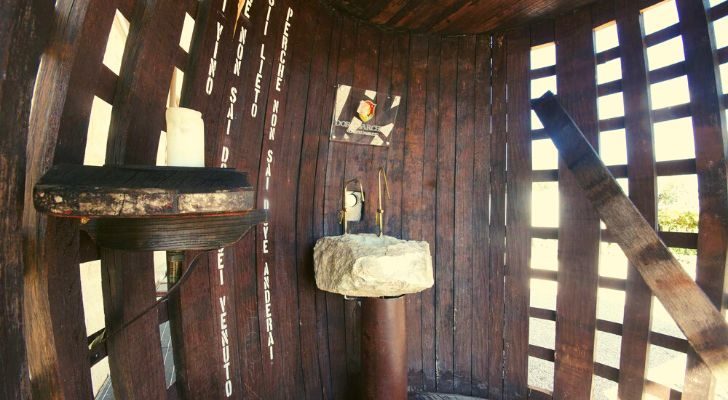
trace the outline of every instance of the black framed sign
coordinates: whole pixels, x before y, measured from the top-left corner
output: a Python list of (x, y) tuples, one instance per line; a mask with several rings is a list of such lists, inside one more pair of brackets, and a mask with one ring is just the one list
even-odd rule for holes
[(334, 106), (330, 136), (332, 141), (388, 147), (391, 142), (391, 137), (395, 124), (398, 110), (401, 100), (401, 96), (381, 93), (371, 90), (360, 89), (347, 85), (337, 85), (336, 90), (336, 98)]

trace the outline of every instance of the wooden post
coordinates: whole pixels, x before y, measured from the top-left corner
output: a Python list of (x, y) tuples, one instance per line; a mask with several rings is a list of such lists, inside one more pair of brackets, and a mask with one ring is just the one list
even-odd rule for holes
[(491, 196), (489, 229), (490, 233), (489, 248), (489, 290), (491, 302), (489, 315), (490, 323), (488, 327), (489, 346), (488, 383), (488, 392), (486, 398), (501, 399), (503, 388), (503, 331), (505, 314), (504, 293), (503, 283), (505, 271), (504, 256), (505, 252), (506, 220), (506, 143), (507, 136), (506, 127), (506, 49), (505, 37), (501, 34), (493, 37), (491, 82), (492, 80), (491, 128), (490, 143), (490, 168)]
[[(594, 369), (594, 345), (595, 337), (600, 235), (599, 219), (583, 193), (576, 180), (564, 162), (559, 162), (559, 193), (558, 276), (558, 288), (556, 308), (556, 326), (554, 392), (554, 399), (582, 398), (590, 398)], [(597, 149), (599, 141), (595, 65), (591, 12), (588, 8), (557, 19), (555, 28), (557, 60), (556, 69), (559, 94), (592, 145)]]
[[(432, 161), (437, 159), (438, 147), (439, 96), (440, 64), (439, 59), (441, 52), (441, 37), (431, 35), (428, 39), (428, 47), (426, 85), (427, 89), (425, 107), (424, 150), (424, 157), (423, 182), (423, 239), (434, 245), (436, 238), (436, 211), (437, 197), (436, 190), (429, 189), (435, 186), (437, 175), (437, 163)], [(422, 343), (424, 379), (424, 390), (434, 391), (436, 386), (436, 328), (435, 305), (436, 289), (422, 291)], [(436, 258), (437, 247), (432, 244), (433, 259)]]
[[(622, 82), (624, 102), (627, 149), (629, 194), (632, 201), (652, 228), (656, 228), (656, 179), (653, 131), (650, 107), (648, 71), (640, 17), (639, 3), (628, 0), (620, 0), (614, 5), (621, 52)], [(649, 348), (649, 341), (651, 326), (652, 294), (635, 267), (628, 267), (620, 362), (619, 387), (619, 396), (626, 399), (637, 399), (642, 398), (645, 386), (645, 377)]]
[[(409, 101), (406, 117), (408, 130), (403, 131), (404, 137), (403, 181), (411, 183), (413, 190), (406, 190), (402, 192), (402, 239), (422, 240), (423, 210), (423, 194), (422, 187), (424, 160), (424, 141), (425, 115), (422, 111), (426, 106), (426, 81), (428, 41), (426, 36), (412, 36), (409, 58), (410, 60), (408, 93), (406, 95)], [(407, 346), (408, 350), (408, 383), (413, 390), (420, 391), (424, 390), (422, 339), (422, 293), (406, 296), (408, 336)], [(389, 83), (383, 84), (381, 78), (378, 85), (382, 91), (386, 91)], [(394, 57), (391, 50), (388, 59)]]
[[(34, 396), (74, 399), (92, 397), (92, 386), (81, 290), (78, 249), (78, 222), (54, 219), (40, 214), (31, 206), (24, 209), (23, 227), (25, 243), (25, 301), (27, 325), (28, 363), (34, 375), (31, 383)], [(114, 18), (115, 6), (112, 2), (98, 2), (61, 0), (56, 3), (54, 29), (46, 52), (53, 55), (44, 59), (43, 66), (38, 76), (28, 139), (25, 204), (31, 205), (33, 184), (53, 165), (61, 162), (79, 164), (83, 162), (88, 122), (94, 95), (105, 67), (101, 67), (106, 40)]]
[(0, 3), (0, 33), (3, 39), (0, 45), (0, 121), (0, 197), (5, 205), (0, 212), (0, 234), (3, 239), (0, 245), (0, 346), (0, 398), (15, 399), (30, 397), (23, 322), (23, 271), (24, 267), (21, 234), (26, 164), (26, 143), (28, 136), (28, 117), (30, 113), (35, 78), (53, 17), (53, 6), (49, 2), (12, 0)]
[[(714, 53), (715, 41), (713, 30), (707, 14), (708, 2), (697, 0), (680, 0), (676, 2), (683, 39), (686, 72), (690, 91), (690, 106), (694, 135), (700, 211), (699, 221), (697, 267), (696, 281), (719, 311), (723, 311), (725, 291), (728, 286), (727, 252), (728, 239), (728, 190), (726, 164), (728, 148), (727, 126), (724, 111), (721, 105), (721, 94), (719, 64)], [(713, 398), (715, 380), (693, 351), (688, 353), (683, 400)]]
[(407, 377), (406, 318), (405, 297), (401, 297), (392, 299), (369, 298), (362, 300), (361, 343), (361, 382), (362, 400), (376, 400), (380, 399), (403, 400), (407, 399)]
[(530, 111), (528, 104), (529, 96), (529, 79), (530, 39), (528, 30), (521, 29), (510, 33), (506, 36), (507, 44), (506, 78), (507, 82), (507, 178), (506, 208), (507, 222), (506, 228), (507, 236), (504, 291), (505, 316), (504, 331), (504, 399), (522, 399), (527, 396), (528, 356), (530, 253), (531, 249), (531, 137), (529, 121)]
[(490, 238), (489, 211), (489, 202), (484, 200), (491, 196), (490, 153), (491, 127), (490, 123), (491, 111), (490, 107), (491, 91), (491, 51), (489, 35), (479, 35), (476, 40), (475, 91), (475, 117), (474, 146), (473, 213), (474, 219), (472, 228), (474, 232), (473, 243), (484, 245), (474, 247), (473, 254), (472, 283), (473, 287), (472, 308), (472, 396), (487, 397), (488, 385), (489, 364), (492, 356), (490, 343), (494, 340), (488, 334), (493, 312), (491, 308), (492, 300), (490, 296), (490, 274), (488, 262), (490, 256), (488, 243)]
[(560, 105), (553, 94), (549, 92), (541, 98), (532, 101), (532, 105), (560, 153), (561, 157), (568, 166), (605, 223), (613, 237), (676, 322), (692, 346), (718, 379), (728, 379), (728, 326), (722, 316), (704, 293), (687, 274), (660, 239), (657, 234), (621, 189), (573, 121)]
[(475, 199), (473, 195), (474, 163), (476, 156), (474, 152), (475, 85), (473, 83), (475, 76), (476, 36), (471, 36), (458, 39), (456, 122), (455, 137), (455, 192), (454, 259), (453, 268), (454, 320), (453, 373), (455, 378), (454, 385), (460, 393), (471, 393), (472, 356), (473, 294), (475, 289), (473, 281), (473, 256), (475, 244), (473, 234), (473, 207)]
[(454, 245), (453, 237), (455, 208), (454, 203), (455, 177), (455, 160), (456, 152), (453, 128), (456, 123), (456, 110), (457, 38), (443, 38), (441, 48), (439, 94), (439, 133), (437, 139), (437, 198), (435, 271), (437, 284), (434, 289), (436, 293), (436, 354), (437, 364), (436, 386), (438, 392), (454, 392), (454, 359), (453, 354), (454, 340), (453, 267)]

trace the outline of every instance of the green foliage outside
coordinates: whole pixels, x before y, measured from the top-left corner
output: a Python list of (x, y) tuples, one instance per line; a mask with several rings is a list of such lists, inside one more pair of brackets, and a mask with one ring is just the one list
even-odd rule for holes
[[(659, 189), (658, 200), (658, 220), (659, 230), (670, 232), (685, 232), (698, 233), (698, 214), (695, 210), (697, 207), (696, 200), (688, 197), (691, 193), (694, 197), (697, 193), (686, 190), (686, 187), (675, 182), (670, 183)], [(696, 249), (671, 248), (674, 253), (682, 255), (696, 255)]]

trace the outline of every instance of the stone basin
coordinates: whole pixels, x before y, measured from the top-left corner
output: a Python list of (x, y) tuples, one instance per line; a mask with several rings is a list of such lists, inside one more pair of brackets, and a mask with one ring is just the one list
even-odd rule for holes
[(431, 256), (428, 243), (423, 241), (405, 241), (387, 235), (380, 237), (374, 234), (346, 234), (346, 235), (324, 237), (318, 240), (314, 249), (314, 265), (316, 282), (319, 289), (352, 297), (387, 297), (420, 292), (433, 286), (434, 282)]

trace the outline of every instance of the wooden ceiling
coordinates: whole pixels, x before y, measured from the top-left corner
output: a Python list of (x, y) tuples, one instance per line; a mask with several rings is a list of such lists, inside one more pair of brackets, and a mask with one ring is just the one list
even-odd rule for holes
[(338, 10), (378, 25), (394, 28), (428, 32), (453, 33), (482, 33), (522, 24), (533, 20), (558, 14), (595, 1), (594, 0), (426, 0), (323, 0)]

